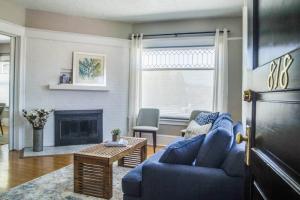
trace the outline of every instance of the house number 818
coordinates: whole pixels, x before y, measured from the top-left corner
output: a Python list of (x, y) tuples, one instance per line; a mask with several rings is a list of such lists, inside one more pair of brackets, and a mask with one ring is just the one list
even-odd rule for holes
[[(284, 59), (280, 58), (276, 61), (275, 59), (270, 65), (270, 72), (268, 78), (268, 86), (269, 90), (273, 90), (278, 88), (279, 84), (281, 89), (286, 89), (288, 85), (289, 81), (288, 70), (293, 60), (291, 56), (292, 55), (287, 54), (282, 58)], [(283, 64), (283, 69), (281, 69), (281, 60), (283, 60), (282, 66)]]

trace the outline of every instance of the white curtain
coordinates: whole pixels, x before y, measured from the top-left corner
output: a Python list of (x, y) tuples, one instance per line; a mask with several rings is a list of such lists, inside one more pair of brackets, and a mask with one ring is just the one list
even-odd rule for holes
[(129, 93), (129, 100), (128, 121), (128, 134), (132, 134), (132, 127), (135, 125), (138, 112), (139, 112), (141, 101), (141, 81), (142, 75), (141, 77), (142, 69), (142, 56), (143, 46), (142, 42), (143, 38), (143, 34), (132, 34), (131, 41), (130, 58), (130, 62)]
[(216, 67), (215, 82), (216, 87), (214, 97), (215, 97), (214, 102), (214, 110), (220, 112), (228, 112), (228, 36), (227, 29), (223, 29), (223, 33), (222, 31), (221, 33), (219, 29), (216, 30), (215, 41), (215, 63)]

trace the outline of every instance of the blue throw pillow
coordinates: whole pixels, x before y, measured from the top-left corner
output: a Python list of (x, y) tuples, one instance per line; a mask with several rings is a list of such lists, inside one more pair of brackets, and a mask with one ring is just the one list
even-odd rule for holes
[(227, 130), (223, 128), (217, 128), (208, 133), (205, 138), (197, 156), (195, 165), (197, 166), (213, 168), (219, 168), (225, 159), (227, 155), (231, 148), (233, 141), (233, 132)]
[(199, 125), (203, 125), (211, 123), (215, 123), (213, 122), (218, 118), (219, 114), (219, 112), (200, 112), (195, 119), (195, 120)]
[(161, 157), (159, 161), (163, 163), (177, 164), (192, 165), (193, 161), (194, 161), (202, 143), (205, 137), (205, 135), (198, 135), (198, 136), (188, 139), (180, 141), (177, 142), (172, 144), (166, 149), (164, 153)]
[(217, 118), (213, 124), (212, 128), (210, 129), (213, 130), (219, 128), (219, 127), (222, 128), (226, 129), (231, 132), (233, 131), (233, 122), (231, 116), (231, 114), (227, 113), (224, 113), (220, 114), (218, 118)]

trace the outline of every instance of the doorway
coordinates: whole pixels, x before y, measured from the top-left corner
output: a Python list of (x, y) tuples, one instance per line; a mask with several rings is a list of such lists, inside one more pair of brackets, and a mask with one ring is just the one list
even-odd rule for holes
[(13, 121), (14, 123), (13, 114), (13, 100), (14, 94), (13, 96), (14, 80), (14, 47), (15, 41), (14, 43), (15, 38), (0, 33), (0, 145), (7, 145), (8, 147), (13, 145)]

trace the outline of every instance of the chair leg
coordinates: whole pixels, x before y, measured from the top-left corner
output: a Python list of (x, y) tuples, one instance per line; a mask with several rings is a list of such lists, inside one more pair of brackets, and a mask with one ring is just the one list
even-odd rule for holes
[(1, 119), (0, 121), (0, 125), (2, 136), (4, 135), (2, 124)]
[(133, 129), (133, 137), (135, 137), (136, 133), (135, 129), (134, 131)]
[(154, 154), (156, 151), (156, 132), (152, 132), (153, 136), (153, 144)]
[(142, 132), (140, 130), (139, 135), (140, 139), (141, 137)]

